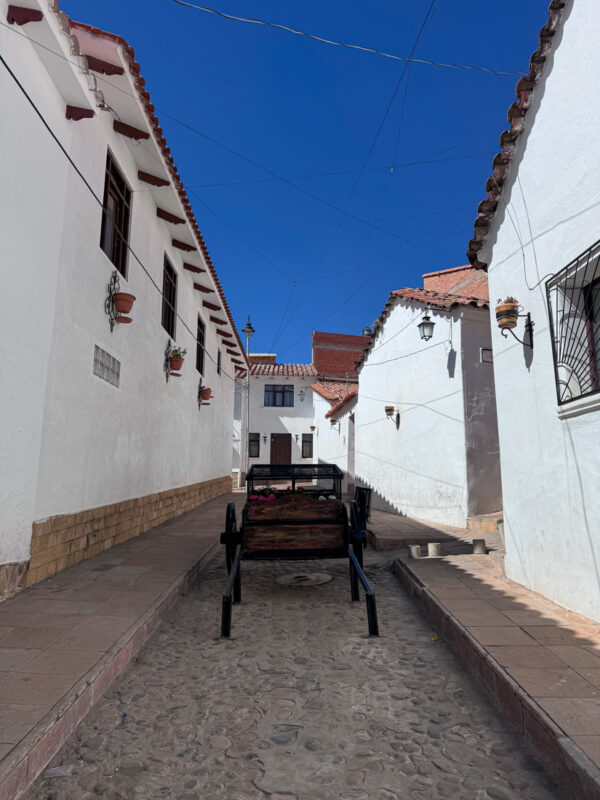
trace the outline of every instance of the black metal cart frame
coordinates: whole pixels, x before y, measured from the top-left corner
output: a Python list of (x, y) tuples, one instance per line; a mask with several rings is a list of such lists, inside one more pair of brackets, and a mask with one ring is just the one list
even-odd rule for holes
[[(363, 587), (366, 601), (369, 636), (379, 635), (375, 596), (363, 571), (363, 548), (366, 542), (366, 533), (363, 522), (364, 517), (356, 501), (350, 503), (350, 516), (345, 514), (343, 542), (337, 547), (325, 547), (306, 549), (253, 549), (246, 546), (244, 533), (254, 524), (247, 516), (246, 505), (242, 514), (242, 526), (238, 528), (236, 511), (233, 502), (227, 505), (225, 530), (221, 535), (221, 543), (224, 544), (228, 576), (222, 603), (221, 637), (230, 637), (233, 605), (241, 602), (241, 560), (295, 560), (341, 558), (348, 558), (351, 597), (352, 601), (360, 601), (359, 583)], [(259, 465), (251, 467), (247, 476), (248, 495), (252, 494), (258, 485), (274, 480), (289, 480), (294, 489), (297, 481), (316, 480), (332, 480), (333, 489), (324, 491), (333, 491), (337, 499), (341, 500), (341, 486), (343, 474), (336, 465), (324, 464), (308, 465)], [(287, 526), (318, 525), (324, 521), (318, 518), (304, 519), (279, 517), (272, 520), (261, 519), (258, 524), (262, 527), (271, 525), (281, 527)]]

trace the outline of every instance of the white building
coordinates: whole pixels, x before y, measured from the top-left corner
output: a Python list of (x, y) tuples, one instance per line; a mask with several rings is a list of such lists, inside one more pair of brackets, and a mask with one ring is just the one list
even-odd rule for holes
[[(0, 255), (5, 268), (0, 317), (0, 351), (4, 366), (0, 413), (0, 594), (10, 593), (104, 550), (231, 487), (231, 432), (235, 368), (246, 361), (225, 297), (152, 107), (131, 48), (120, 37), (69, 21), (52, 3), (30, 0), (24, 9), (0, 0), (0, 17), (10, 23), (0, 29), (0, 51), (7, 64), (0, 64), (0, 177), (2, 196)], [(130, 324), (109, 325), (111, 305), (108, 289), (112, 275), (119, 279), (121, 292), (135, 295)], [(180, 377), (170, 376), (165, 356), (168, 342), (188, 350)], [(201, 387), (212, 389), (213, 399), (201, 405), (198, 394)]]
[(357, 382), (344, 387), (342, 396), (333, 394), (331, 382), (327, 384), (314, 384), (313, 388), (316, 447), (319, 462), (336, 464), (344, 473), (342, 488), (344, 492), (353, 492), (355, 467), (354, 460), (355, 434), (355, 422), (354, 411), (357, 403), (358, 387)]
[[(425, 289), (404, 289), (392, 292), (374, 330), (373, 339), (359, 365), (359, 392), (355, 415), (355, 473), (357, 483), (372, 488), (372, 506), (429, 521), (465, 527), (468, 517), (497, 511), (502, 507), (487, 295), (484, 276), (467, 266), (425, 275)], [(430, 340), (421, 339), (418, 326), (427, 312), (435, 326)]]
[(250, 378), (249, 382), (250, 404), (248, 430), (249, 464), (261, 463), (282, 464), (312, 463), (315, 459), (314, 442), (314, 416), (312, 384), (317, 374), (313, 364), (276, 364), (274, 354), (250, 354)]
[(474, 266), (487, 269), (492, 300), (514, 296), (533, 323), (533, 348), (528, 346), (527, 317), (521, 318), (514, 332), (524, 345), (508, 334), (505, 339), (492, 319), (492, 332), (503, 489), (507, 576), (575, 611), (600, 621), (600, 140), (598, 136), (600, 55), (594, 36), (600, 28), (600, 5), (597, 0), (555, 1), (531, 62), (530, 74), (517, 82), (517, 101), (509, 108), (510, 129), (500, 135), (502, 150), (494, 159), (494, 176), (486, 183), (487, 198), (481, 203), (468, 255)]

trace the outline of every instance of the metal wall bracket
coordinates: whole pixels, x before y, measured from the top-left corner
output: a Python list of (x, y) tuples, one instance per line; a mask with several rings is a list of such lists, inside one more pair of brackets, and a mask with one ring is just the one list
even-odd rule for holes
[(107, 288), (108, 294), (105, 301), (105, 312), (109, 318), (109, 324), (111, 332), (112, 332), (116, 323), (117, 317), (115, 306), (115, 294), (120, 291), (120, 287), (119, 274), (117, 270), (114, 270)]
[(515, 339), (522, 345), (533, 349), (533, 331), (534, 323), (529, 312), (527, 314), (520, 314), (517, 316), (526, 318), (525, 329), (525, 336), (523, 340), (519, 339), (514, 332), (512, 328), (503, 328), (500, 333), (506, 338), (509, 331)]
[(171, 339), (169, 338), (165, 349), (164, 366), (163, 366), (165, 374), (166, 380), (168, 383), (170, 375), (175, 373), (171, 373), (170, 363), (170, 359), (173, 348)]

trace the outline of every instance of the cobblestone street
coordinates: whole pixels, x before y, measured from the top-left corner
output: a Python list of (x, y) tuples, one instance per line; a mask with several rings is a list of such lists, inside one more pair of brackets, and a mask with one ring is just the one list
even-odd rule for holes
[(234, 608), (231, 640), (219, 640), (220, 599), (226, 577), (221, 554), (213, 559), (197, 587), (176, 606), (151, 641), (102, 698), (49, 766), (73, 765), (71, 776), (39, 779), (25, 796), (30, 800), (83, 800), (94, 797), (187, 800), (434, 800), (438, 798), (545, 800), (560, 798), (560, 791), (423, 619), (391, 573), (385, 554), (366, 552), (366, 572), (376, 591), (381, 635), (377, 640), (367, 638), (365, 604), (350, 604), (345, 561), (312, 562), (310, 568), (334, 576), (331, 582), (305, 588), (276, 584), (276, 576), (303, 570), (298, 562), (243, 564), (243, 604)]

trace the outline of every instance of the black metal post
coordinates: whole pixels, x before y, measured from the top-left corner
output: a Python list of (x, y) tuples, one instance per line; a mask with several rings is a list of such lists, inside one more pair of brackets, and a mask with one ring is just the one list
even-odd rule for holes
[(378, 636), (379, 632), (377, 614), (375, 595), (371, 592), (366, 594), (366, 600), (368, 623), (369, 636)]
[(351, 601), (359, 601), (360, 599), (358, 583), (358, 578), (355, 566), (351, 557), (349, 561), (350, 578), (351, 596)]

